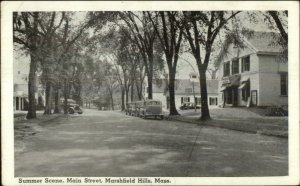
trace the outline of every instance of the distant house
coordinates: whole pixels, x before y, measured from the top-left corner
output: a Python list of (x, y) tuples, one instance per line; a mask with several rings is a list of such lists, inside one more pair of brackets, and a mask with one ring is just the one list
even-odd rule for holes
[(220, 104), (227, 106), (263, 106), (288, 105), (288, 64), (283, 62), (280, 60), (281, 48), (279, 45), (273, 44), (277, 35), (276, 33), (266, 32), (254, 32), (252, 36), (243, 38), (244, 47), (242, 48), (237, 47), (232, 44), (228, 47), (228, 52), (219, 64), (219, 84), (218, 88), (219, 94)]
[[(27, 110), (29, 101), (28, 98), (28, 80), (29, 70), (30, 58), (26, 56), (23, 54), (22, 56), (20, 52), (18, 52), (14, 51), (14, 63), (13, 68), (14, 74), (13, 78), (14, 86), (13, 100), (14, 110)], [(45, 100), (45, 95), (44, 90), (38, 78), (36, 83), (37, 89), (35, 93), (36, 103), (38, 106), (44, 106)]]
[[(190, 102), (194, 103), (195, 101), (198, 106), (201, 106), (201, 102), (200, 87), (198, 76), (194, 73), (190, 73), (190, 79), (176, 79), (175, 82), (175, 105), (178, 110), (182, 103), (186, 102)], [(153, 99), (157, 99), (162, 101), (163, 110), (164, 109), (169, 109), (170, 100), (169, 97), (168, 84), (166, 79), (161, 79), (157, 80), (153, 80)], [(209, 107), (217, 107), (218, 105), (218, 80), (216, 79), (214, 80), (207, 80), (208, 102)], [(196, 100), (194, 100), (194, 94), (195, 92), (195, 96)]]

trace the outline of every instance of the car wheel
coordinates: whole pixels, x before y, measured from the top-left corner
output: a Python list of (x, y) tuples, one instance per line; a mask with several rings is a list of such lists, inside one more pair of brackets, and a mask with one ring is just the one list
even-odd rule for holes
[(160, 119), (163, 120), (164, 118), (164, 116), (160, 116)]
[(74, 109), (70, 108), (68, 110), (69, 115), (70, 114), (74, 114)]

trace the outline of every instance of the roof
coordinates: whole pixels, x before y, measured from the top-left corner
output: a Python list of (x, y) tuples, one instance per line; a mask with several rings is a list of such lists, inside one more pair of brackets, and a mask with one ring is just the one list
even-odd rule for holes
[(233, 43), (232, 44), (230, 40), (225, 40), (224, 42), (224, 46), (222, 46), (227, 48), (222, 48), (219, 52), (219, 54), (214, 64), (216, 66), (223, 64), (221, 63), (229, 60), (232, 60), (233, 58), (240, 57), (255, 53), (265, 54), (277, 54), (282, 52), (283, 50), (282, 46), (278, 44), (278, 39), (281, 37), (279, 33), (269, 32), (265, 32), (249, 31), (249, 32), (245, 34), (241, 37), (242, 41), (245, 46), (246, 47), (240, 48), (236, 48)]
[(279, 33), (271, 32), (256, 32), (256, 31), (244, 37), (246, 37), (246, 42), (252, 46), (253, 46), (256, 51), (259, 52), (280, 52), (282, 51), (282, 47), (277, 43), (277, 39), (281, 38)]
[[(193, 83), (188, 79), (176, 79), (175, 82), (175, 94), (192, 94)], [(160, 79), (162, 80), (154, 81), (153, 80), (152, 89), (153, 93), (166, 93), (168, 89), (167, 82), (168, 81)], [(208, 94), (217, 94), (218, 92), (218, 80), (216, 79), (212, 80), (207, 80), (207, 90)], [(194, 85), (194, 90), (196, 94), (200, 94), (200, 84), (199, 82), (195, 82)]]

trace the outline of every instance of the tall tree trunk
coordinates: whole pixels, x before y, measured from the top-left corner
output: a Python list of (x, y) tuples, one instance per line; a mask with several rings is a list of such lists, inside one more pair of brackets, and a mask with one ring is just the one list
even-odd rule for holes
[(52, 87), (50, 82), (47, 82), (46, 85), (46, 92), (45, 90), (46, 96), (46, 104), (44, 114), (52, 114), (51, 110), (52, 94)]
[(153, 77), (153, 50), (151, 50), (147, 53), (148, 55), (149, 64), (148, 75), (148, 99), (153, 99), (153, 91), (152, 87), (153, 83), (152, 85)]
[(130, 101), (133, 102), (134, 100), (134, 82), (135, 81), (131, 80), (131, 85), (130, 90), (131, 88), (130, 93)]
[(124, 111), (125, 109), (125, 91), (123, 87), (121, 90), (121, 110)]
[(59, 100), (60, 96), (60, 89), (59, 88), (55, 88), (55, 100), (54, 113), (60, 113), (61, 112), (60, 103), (60, 98)]
[(169, 89), (170, 105), (170, 111), (169, 115), (179, 115), (179, 114), (176, 108), (175, 99), (175, 73), (177, 73), (172, 71), (174, 70), (171, 70), (170, 74), (169, 72)]
[(206, 70), (204, 69), (197, 69), (199, 70), (200, 78), (200, 83), (201, 99), (201, 115), (200, 120), (206, 121), (204, 120), (209, 120), (211, 119), (210, 116), (208, 105), (207, 87), (206, 80)]
[(114, 110), (114, 106), (113, 93), (110, 94), (111, 102), (111, 109)]
[(143, 83), (140, 79), (140, 82), (136, 81), (135, 85), (136, 83), (136, 87), (138, 98), (140, 101), (142, 98), (142, 85)]
[[(27, 119), (31, 119), (36, 118), (36, 103), (35, 99), (36, 85), (36, 80), (37, 60), (37, 44), (38, 38), (37, 34), (38, 30), (38, 22), (39, 14), (40, 13), (36, 12), (34, 13), (33, 14), (33, 28), (32, 32), (29, 37), (30, 42), (32, 45), (30, 57), (31, 57), (30, 66), (29, 76), (28, 89), (28, 100), (29, 98), (28, 112), (26, 116)], [(26, 24), (25, 24), (26, 30), (27, 28)]]
[(68, 94), (68, 89), (67, 80), (65, 80), (64, 85), (64, 109), (63, 107), (64, 111), (64, 114), (68, 114), (67, 104)]
[(129, 95), (129, 89), (127, 88), (125, 88), (125, 93), (126, 101), (125, 99), (126, 104), (126, 106), (129, 100), (128, 101), (129, 97), (128, 93)]
[(148, 89), (147, 87), (148, 95), (148, 99), (152, 99), (153, 98), (152, 87), (152, 82), (153, 78), (152, 80), (152, 74), (148, 74), (147, 76), (148, 82)]
[(29, 75), (28, 88), (28, 97), (29, 101), (28, 108), (28, 112), (26, 117), (27, 119), (31, 119), (36, 118), (36, 105), (35, 101), (36, 83), (36, 70), (37, 66), (36, 65), (37, 61), (35, 55), (36, 54), (31, 54), (30, 69)]

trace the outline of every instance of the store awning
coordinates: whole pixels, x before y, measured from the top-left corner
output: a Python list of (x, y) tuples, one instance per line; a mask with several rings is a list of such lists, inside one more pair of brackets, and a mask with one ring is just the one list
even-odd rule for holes
[(246, 83), (242, 83), (238, 88), (239, 89), (243, 89), (246, 85)]
[(222, 86), (227, 87), (235, 86), (239, 86), (240, 84), (240, 75), (233, 75), (235, 76), (230, 76), (226, 79), (223, 80), (223, 82)]
[(249, 81), (249, 77), (247, 77), (243, 76), (243, 78), (242, 76), (240, 82), (244, 82)]
[(220, 92), (224, 91), (227, 87), (221, 87), (220, 90)]

